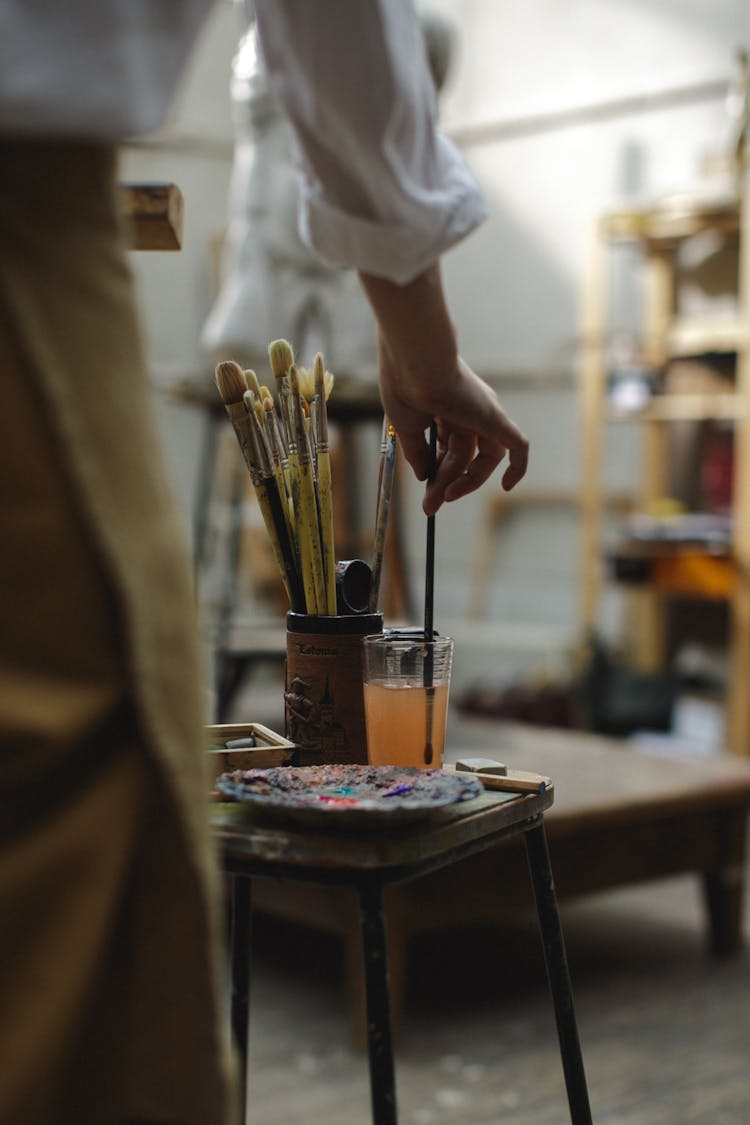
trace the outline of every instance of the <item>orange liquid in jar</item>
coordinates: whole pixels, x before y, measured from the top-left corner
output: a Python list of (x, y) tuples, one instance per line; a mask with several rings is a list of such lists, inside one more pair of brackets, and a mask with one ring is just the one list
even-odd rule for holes
[(425, 762), (425, 749), (427, 741), (427, 689), (423, 686), (400, 686), (366, 683), (364, 689), (368, 760), (369, 764), (424, 768), (441, 768), (445, 742), (448, 698), (448, 684), (439, 684), (429, 690), (433, 693), (432, 708), (432, 721), (430, 741), (433, 749), (433, 757), (430, 763)]

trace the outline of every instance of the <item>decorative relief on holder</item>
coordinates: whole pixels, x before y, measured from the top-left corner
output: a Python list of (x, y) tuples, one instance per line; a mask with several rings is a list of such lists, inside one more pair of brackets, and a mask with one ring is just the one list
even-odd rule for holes
[(323, 694), (315, 699), (313, 684), (295, 675), (288, 690), (284, 694), (286, 721), (288, 736), (300, 750), (311, 750), (319, 752), (323, 760), (329, 762), (341, 762), (346, 751), (346, 734), (344, 725), (336, 720), (336, 703), (330, 690), (328, 677), (326, 677)]

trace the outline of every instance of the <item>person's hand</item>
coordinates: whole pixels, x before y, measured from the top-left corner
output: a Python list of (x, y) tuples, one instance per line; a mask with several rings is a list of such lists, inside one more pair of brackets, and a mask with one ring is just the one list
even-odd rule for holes
[(423, 380), (405, 378), (391, 355), (386, 341), (381, 339), (380, 354), (381, 395), (385, 412), (395, 428), (405, 457), (419, 480), (427, 480), (430, 466), (430, 452), (425, 432), (434, 418), (438, 428), (438, 468), (435, 476), (426, 489), (423, 506), (426, 515), (434, 514), (445, 501), (454, 501), (473, 492), (486, 482), (500, 463), (508, 456), (508, 464), (502, 477), (502, 488), (510, 491), (526, 473), (529, 442), (503, 411), (492, 389), (457, 355), (452, 374), (443, 376), (439, 381), (426, 372)]
[(439, 274), (436, 265), (405, 287), (365, 275), (359, 275), (379, 323), (379, 369), (381, 396), (386, 414), (394, 426), (407, 461), (420, 481), (428, 478), (430, 463), (429, 446), (425, 432), (434, 419), (438, 427), (438, 470), (424, 493), (423, 507), (426, 514), (433, 515), (445, 501), (455, 501), (482, 486), (507, 455), (509, 460), (502, 479), (503, 488), (510, 491), (525, 475), (528, 458), (528, 442), (516, 425), (504, 413), (493, 390), (458, 356), (453, 328), (444, 302)]

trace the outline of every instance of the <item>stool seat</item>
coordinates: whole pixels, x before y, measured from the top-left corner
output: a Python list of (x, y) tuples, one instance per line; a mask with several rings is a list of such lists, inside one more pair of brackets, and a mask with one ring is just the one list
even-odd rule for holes
[[(359, 897), (367, 1013), (371, 1100), (374, 1125), (396, 1125), (397, 1119), (383, 892), (387, 885), (412, 879), (478, 854), (509, 837), (519, 835), (524, 838), (557, 1028), (572, 1125), (590, 1125), (591, 1116), (567, 964), (544, 828), (544, 814), (553, 802), (553, 785), (540, 794), (485, 793), (469, 802), (432, 812), (428, 819), (394, 829), (355, 831), (310, 828), (255, 819), (237, 805), (215, 807), (215, 831), (224, 870), (230, 875), (232, 915), (231, 939), (232, 1026), (246, 1069), (250, 979), (251, 887), (253, 877), (282, 878), (317, 884), (334, 884), (355, 887)], [(500, 884), (486, 893), (503, 893)]]

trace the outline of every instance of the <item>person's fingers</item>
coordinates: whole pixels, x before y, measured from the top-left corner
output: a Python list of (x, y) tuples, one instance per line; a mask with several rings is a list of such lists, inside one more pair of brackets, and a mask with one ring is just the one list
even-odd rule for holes
[[(478, 430), (478, 449), (481, 456), (494, 458), (499, 442), (505, 447), (492, 465), (493, 466), (483, 479), (485, 480), (508, 452), (509, 462), (503, 475), (502, 486), (505, 491), (509, 491), (517, 485), (524, 476), (528, 467), (529, 442), (523, 433), (498, 405), (496, 412), (490, 426)], [(472, 475), (479, 481), (479, 475), (485, 468), (485, 463), (472, 469)], [(459, 498), (452, 495), (449, 499)]]
[(437, 394), (431, 402), (424, 395), (415, 401), (414, 396), (404, 393), (404, 384), (384, 338), (380, 337), (381, 394), (386, 412), (396, 429), (403, 454), (418, 480), (427, 480), (430, 469), (430, 452), (425, 430), (432, 416), (436, 418), (438, 427), (438, 469), (434, 479), (425, 490), (423, 508), (428, 515), (437, 511), (444, 501), (454, 501), (474, 491), (486, 482), (507, 453), (510, 458), (502, 477), (502, 487), (507, 491), (515, 487), (525, 474), (528, 460), (528, 441), (502, 409), (493, 390), (458, 357), (459, 380), (444, 393)]
[(444, 490), (451, 482), (464, 474), (474, 459), (477, 448), (476, 438), (473, 433), (465, 431), (454, 431), (449, 436), (441, 452), (435, 476), (435, 483)]
[[(490, 458), (490, 468), (484, 460), (472, 470), (472, 475), (477, 481), (484, 472), (483, 483), (508, 451), (509, 464), (503, 477), (503, 487), (509, 491), (520, 481), (526, 472), (529, 446), (526, 437), (502, 409), (494, 392), (467, 367), (463, 360), (459, 359), (460, 367), (465, 378), (464, 386), (467, 393), (445, 404), (441, 425), (449, 430), (452, 426), (475, 435), (479, 452)], [(450, 498), (458, 498), (454, 493)]]
[(430, 466), (430, 455), (429, 444), (423, 432), (413, 432), (396, 426), (396, 431), (403, 455), (411, 467), (418, 481), (426, 480), (429, 474)]
[(461, 431), (454, 431), (447, 435), (447, 442), (442, 449), (434, 479), (428, 486), (425, 496), (425, 502), (431, 510), (440, 506), (446, 497), (446, 491), (456, 481), (462, 478), (473, 461), (476, 449), (476, 439), (472, 433)]
[(487, 454), (479, 453), (467, 468), (465, 472), (445, 489), (444, 500), (450, 502), (457, 500), (469, 494), (482, 486), (491, 476), (505, 452), (503, 449), (500, 458), (494, 454)]
[(515, 446), (509, 447), (509, 463), (503, 475), (502, 486), (505, 491), (511, 491), (525, 475), (528, 466), (529, 446), (528, 440), (521, 434), (521, 440)]
[(448, 450), (434, 481), (427, 488), (423, 502), (423, 509), (428, 516), (434, 514), (444, 502), (454, 502), (475, 491), (486, 483), (504, 457), (509, 453), (509, 463), (502, 477), (502, 488), (508, 492), (524, 477), (528, 463), (528, 441), (512, 423), (508, 427), (515, 445), (508, 449), (494, 442), (483, 446), (480, 442), (477, 454), (473, 458), (474, 440), (472, 435), (467, 435), (459, 440), (454, 433), (449, 440)]
[(478, 455), (461, 475), (454, 478), (441, 490), (427, 488), (423, 504), (423, 508), (427, 514), (434, 514), (443, 502), (452, 502), (458, 500), (480, 488), (491, 476), (501, 458), (495, 453), (492, 454)]

